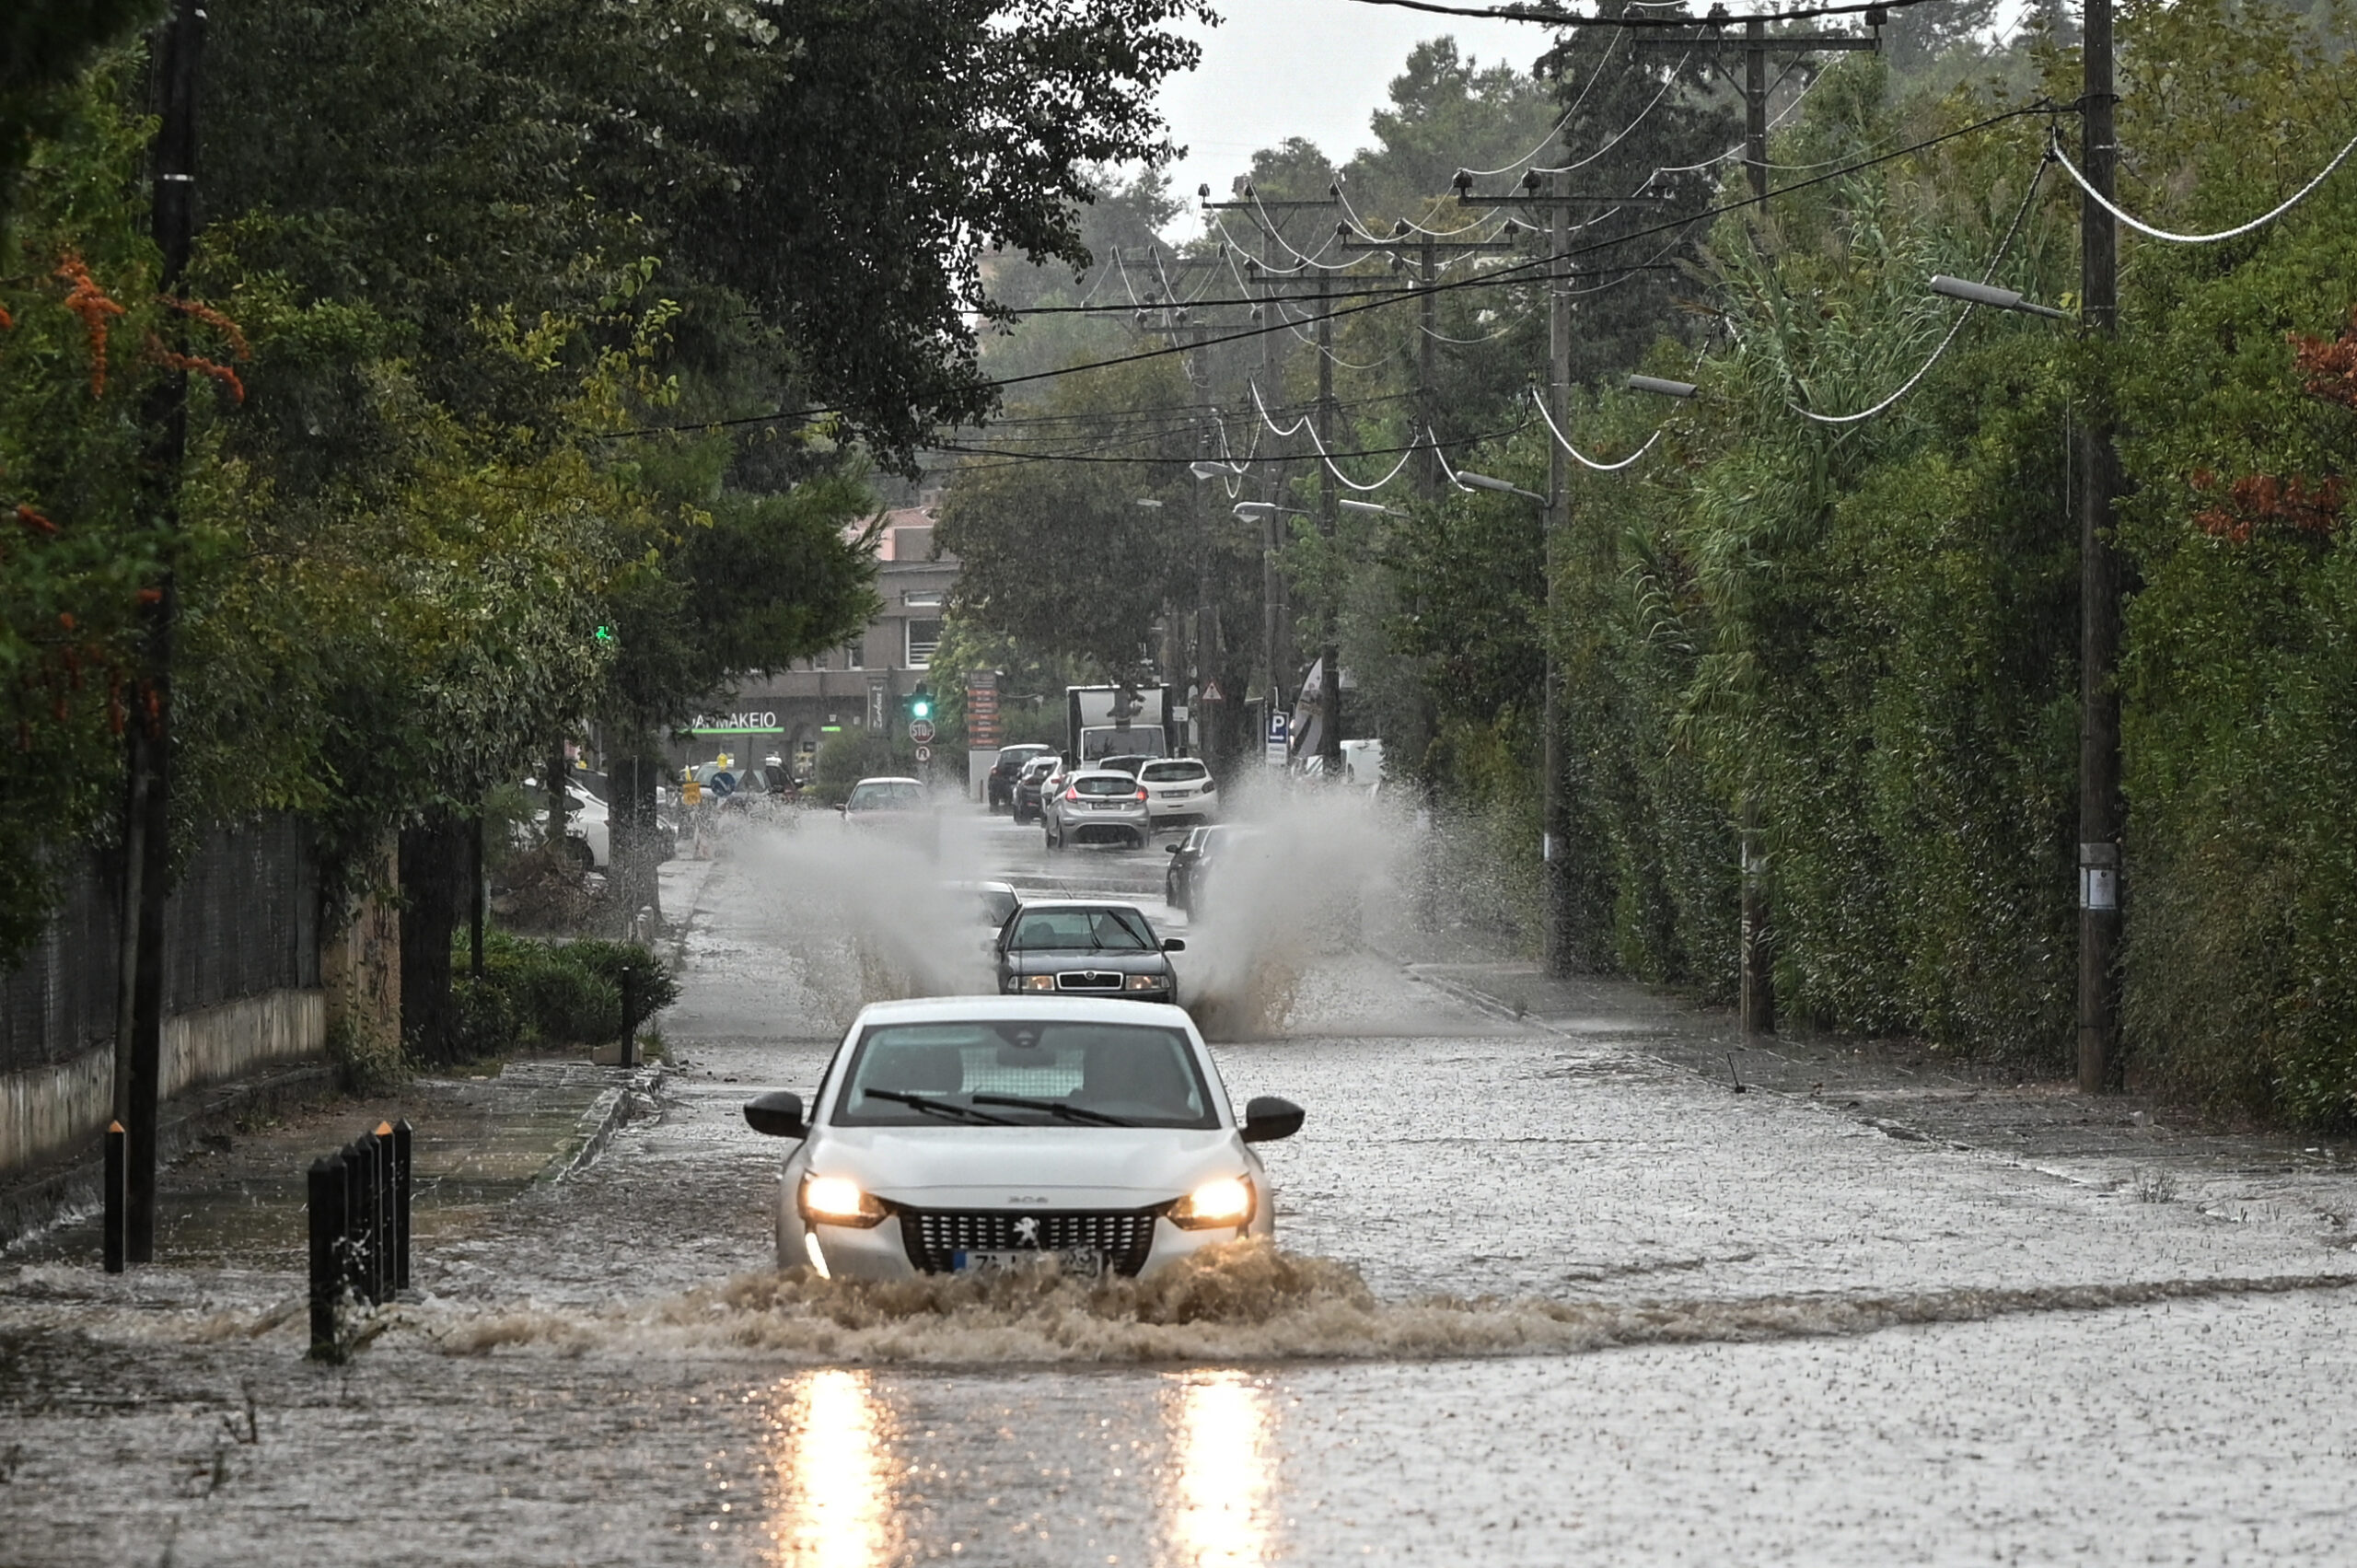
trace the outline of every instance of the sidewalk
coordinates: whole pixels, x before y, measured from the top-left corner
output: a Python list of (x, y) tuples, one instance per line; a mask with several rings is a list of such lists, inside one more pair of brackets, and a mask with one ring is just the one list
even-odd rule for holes
[(2134, 1095), (2083, 1096), (2073, 1082), (2033, 1079), (2012, 1068), (1957, 1061), (1918, 1040), (1875, 1040), (1795, 1030), (1745, 1040), (1731, 1012), (1695, 1005), (1635, 982), (1594, 976), (1550, 977), (1530, 960), (1422, 961), (1394, 955), (1407, 973), (1489, 1013), (1568, 1039), (1625, 1044), (1726, 1086), (1729, 1093), (1763, 1093), (1807, 1101), (1867, 1124), (1892, 1138), (1989, 1151), (2049, 1168), (2120, 1162), (2191, 1182), (2228, 1173), (2247, 1177), (2340, 1172), (2349, 1169), (2352, 1151), (2317, 1139), (2219, 1129), (2191, 1113)]
[[(340, 1096), (262, 1110), (229, 1131), (208, 1133), (159, 1172), (157, 1268), (301, 1276), (307, 1265), (306, 1179), (310, 1163), (385, 1121), (409, 1121), (413, 1130), (413, 1225), (420, 1249), (473, 1230), (481, 1215), (539, 1184), (560, 1180), (593, 1159), (634, 1114), (649, 1113), (664, 1068), (645, 1065), (625, 1072), (573, 1060), (530, 1060), (477, 1075), (419, 1077), (391, 1095), (358, 1098)], [(96, 1264), (100, 1255), (100, 1214), (88, 1207), (0, 1252), (0, 1280), (36, 1264)]]

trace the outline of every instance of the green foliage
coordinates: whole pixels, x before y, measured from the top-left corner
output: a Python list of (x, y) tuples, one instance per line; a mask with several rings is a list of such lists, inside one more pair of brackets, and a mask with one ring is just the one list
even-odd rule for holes
[(495, 931), (486, 932), (483, 978), (475, 980), (466, 973), (470, 955), (464, 941), (453, 947), (453, 965), (460, 973), (453, 988), (459, 1020), (459, 1056), (487, 1057), (515, 1051), (605, 1043), (619, 1038), (621, 1028), (621, 970), (627, 965), (636, 971), (634, 1005), (642, 1021), (677, 1002), (679, 987), (668, 969), (638, 944), (592, 941), (549, 942)]
[(815, 802), (830, 807), (842, 803), (860, 779), (875, 776), (907, 776), (914, 768), (913, 753), (903, 735), (855, 727), (828, 738), (819, 747), (814, 760), (810, 788)]

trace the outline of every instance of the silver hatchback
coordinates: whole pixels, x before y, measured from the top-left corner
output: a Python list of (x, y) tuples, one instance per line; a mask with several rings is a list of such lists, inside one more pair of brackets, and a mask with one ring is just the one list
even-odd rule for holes
[(1143, 848), (1150, 840), (1147, 792), (1138, 780), (1127, 773), (1109, 770), (1087, 770), (1072, 772), (1062, 780), (1063, 788), (1042, 798), (1042, 815), (1046, 847), (1054, 851), (1074, 843), (1121, 843)]

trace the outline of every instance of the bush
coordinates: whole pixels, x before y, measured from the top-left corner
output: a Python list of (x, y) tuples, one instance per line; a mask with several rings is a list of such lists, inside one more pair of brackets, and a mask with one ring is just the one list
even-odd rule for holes
[(552, 942), (493, 931), (485, 933), (484, 976), (478, 981), (466, 973), (469, 956), (462, 943), (453, 957), (460, 974), (454, 987), (461, 1048), (468, 1055), (485, 1056), (517, 1050), (602, 1043), (619, 1039), (621, 1029), (621, 972), (626, 964), (638, 971), (636, 1010), (641, 1023), (678, 1000), (679, 986), (668, 969), (642, 945), (610, 941)]

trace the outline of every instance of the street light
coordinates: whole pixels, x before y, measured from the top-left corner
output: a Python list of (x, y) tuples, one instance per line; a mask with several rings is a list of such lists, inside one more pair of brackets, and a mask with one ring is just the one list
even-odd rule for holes
[(1997, 309), (2014, 311), (2063, 320), (2074, 319), (2068, 312), (2028, 300), (2018, 292), (1944, 275), (1935, 275), (1930, 280), (1929, 289), (1935, 294)]
[(1164, 504), (1160, 499), (1156, 498), (1141, 497), (1136, 499), (1134, 503), (1139, 507), (1149, 509), (1161, 509)]
[(1404, 516), (1393, 509), (1380, 504), (1345, 498), (1337, 500), (1336, 505), (1341, 510), (1360, 514), (1391, 516)]
[(1204, 460), (1198, 460), (1190, 463), (1189, 471), (1195, 480), (1202, 481), (1225, 477), (1240, 471), (1233, 465)]
[(1548, 497), (1497, 478), (1466, 470), (1454, 470), (1457, 481), (1462, 485), (1469, 488), (1520, 496), (1545, 505)]
[(1631, 375), (1627, 379), (1626, 385), (1629, 389), (1685, 400), (1694, 398), (1699, 389), (1695, 384), (1649, 376)]
[(1281, 515), (1315, 516), (1306, 509), (1286, 507), (1265, 502), (1239, 502), (1232, 509), (1232, 515), (1241, 520), (1260, 520)]

